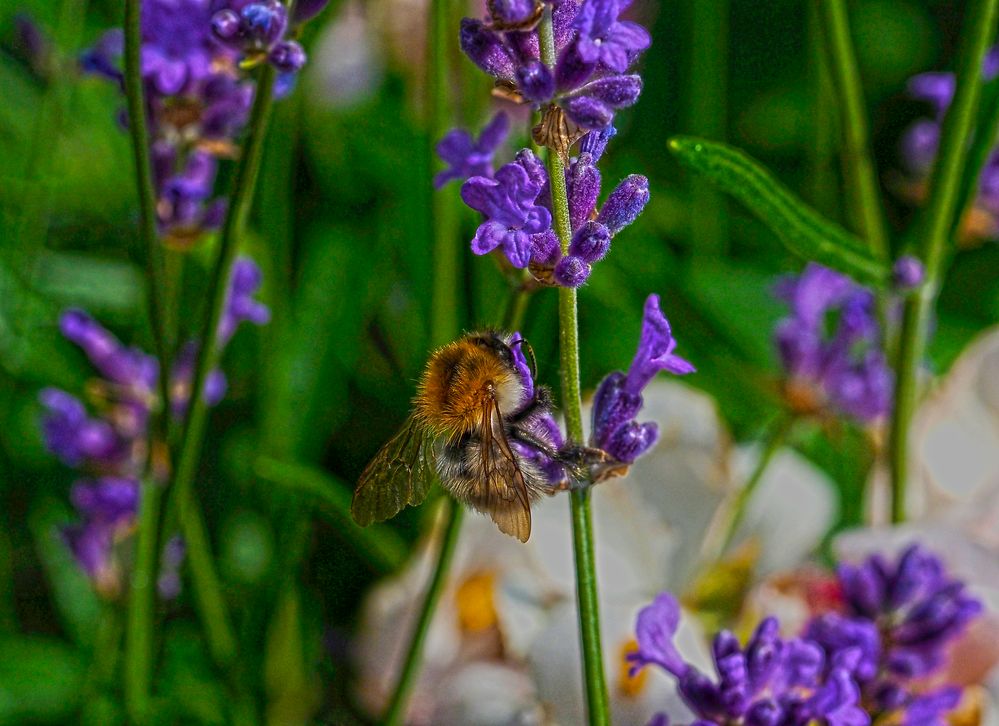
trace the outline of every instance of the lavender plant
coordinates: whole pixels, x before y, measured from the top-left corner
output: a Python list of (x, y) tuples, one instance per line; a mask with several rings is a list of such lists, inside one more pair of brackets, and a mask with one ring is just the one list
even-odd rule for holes
[[(760, 726), (764, 724), (851, 726), (885, 722), (942, 726), (960, 699), (960, 689), (949, 684), (927, 689), (925, 678), (942, 671), (949, 661), (948, 647), (982, 611), (982, 604), (969, 594), (965, 585), (949, 576), (941, 560), (918, 545), (911, 545), (893, 562), (875, 554), (859, 565), (842, 564), (836, 572), (842, 596), (842, 610), (817, 614), (805, 627), (801, 638), (781, 639), (777, 618), (763, 619), (743, 648), (731, 631), (717, 633), (712, 648), (717, 678), (716, 683), (684, 660), (673, 641), (680, 621), (680, 606), (670, 593), (663, 593), (639, 613), (636, 626), (637, 650), (629, 656), (635, 672), (653, 664), (675, 677), (683, 703), (699, 718), (692, 726)], [(670, 718), (663, 713), (653, 723), (668, 726)]]
[[(493, 171), (495, 153), (506, 133), (506, 116), (497, 114), (476, 141), (464, 130), (449, 131), (436, 148), (449, 167), (434, 179), (438, 188), (452, 179), (463, 179), (462, 201), (483, 216), (470, 245), (475, 255), (498, 255), (501, 266), (528, 271), (535, 283), (559, 288), (563, 407), (567, 429), (564, 437), (553, 420), (537, 421), (536, 432), (552, 443), (580, 444), (584, 439), (581, 412), (575, 290), (586, 282), (595, 263), (607, 256), (612, 238), (637, 218), (649, 199), (648, 179), (635, 174), (621, 181), (598, 209), (601, 179), (597, 164), (615, 131), (612, 123), (615, 112), (636, 102), (641, 90), (641, 77), (627, 72), (651, 40), (643, 27), (618, 17), (627, 6), (614, 0), (570, 0), (556, 3), (529, 2), (489, 5), (489, 16), (482, 20), (465, 18), (461, 23), (460, 46), (469, 58), (494, 79), (501, 95), (534, 108), (541, 118), (532, 133), (536, 142), (547, 148), (546, 164), (530, 149), (520, 149), (512, 160)], [(642, 407), (641, 390), (660, 369), (689, 374), (694, 368), (673, 353), (675, 344), (656, 295), (647, 301), (641, 343), (629, 375), (614, 373), (601, 387), (595, 407), (590, 443), (603, 449), (613, 465), (604, 472), (620, 473), (655, 442), (655, 423), (638, 424), (633, 420)], [(585, 685), (591, 723), (608, 722), (606, 686), (602, 667), (588, 483), (571, 491)], [(457, 526), (453, 516), (409, 653), (386, 719), (390, 724), (400, 721), (431, 607), (443, 578)], [(566, 476), (552, 461), (541, 461), (553, 487), (563, 486)], [(569, 151), (578, 140), (578, 155), (570, 158)], [(530, 458), (544, 458), (542, 451), (531, 451)]]

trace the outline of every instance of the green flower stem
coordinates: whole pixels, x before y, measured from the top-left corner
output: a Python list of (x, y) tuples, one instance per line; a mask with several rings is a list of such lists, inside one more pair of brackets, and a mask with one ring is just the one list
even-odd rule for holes
[(158, 524), (163, 487), (148, 476), (142, 482), (137, 531), (136, 557), (128, 597), (127, 626), (125, 646), (124, 688), (127, 707), (131, 719), (137, 723), (145, 722), (149, 715), (152, 660), (153, 612), (156, 592), (158, 539)]
[[(156, 198), (153, 184), (145, 101), (140, 62), (141, 42), (141, 0), (126, 0), (124, 26), (124, 63), (125, 69), (124, 82), (139, 202), (140, 236), (143, 247), (142, 257), (145, 265), (147, 302), (156, 355), (161, 373), (159, 377), (159, 394), (163, 411), (169, 406), (169, 382), (166, 372), (170, 370), (171, 344), (167, 337), (164, 291), (167, 287), (164, 268), (162, 247), (157, 233)], [(167, 425), (167, 415), (157, 416), (160, 433), (164, 432)]]
[(432, 578), (429, 584), (404, 662), (403, 667), (382, 722), (387, 726), (396, 726), (404, 722), (409, 695), (415, 685), (421, 664), (422, 649), (436, 606), (444, 587), (459, 535), (464, 512), (462, 505), (448, 496), (440, 497), (441, 506), (444, 510), (441, 515), (445, 522), (436, 564)]
[[(461, 249), (457, 242), (459, 221), (454, 188), (431, 193), (430, 237), (432, 241), (433, 278), (431, 308), (431, 342), (435, 347), (449, 342), (460, 328), (459, 311)], [(431, 0), (429, 16), (428, 39), (429, 63), (427, 69), (427, 85), (429, 93), (429, 119), (427, 141), (428, 169), (435, 170), (440, 164), (435, 151), (436, 144), (448, 131), (451, 115), (449, 100), (452, 79), (448, 59), (453, 33), (452, 18), (448, 8), (456, 6), (452, 0)]]
[[(160, 373), (158, 379), (161, 410), (150, 433), (150, 453), (157, 434), (164, 441), (168, 423), (169, 387), (167, 372), (170, 368), (171, 343), (167, 337), (164, 297), (167, 286), (161, 246), (156, 227), (156, 200), (152, 177), (143, 82), (141, 75), (141, 0), (126, 0), (124, 24), (125, 45), (124, 50), (125, 75), (124, 79), (140, 212), (140, 237), (145, 268), (148, 311)], [(136, 555), (129, 592), (125, 649), (125, 699), (132, 721), (143, 722), (149, 713), (156, 576), (162, 489), (152, 474), (151, 452), (146, 475), (141, 482)]]
[(792, 415), (783, 414), (772, 426), (765, 439), (765, 446), (754, 468), (746, 482), (732, 497), (729, 504), (723, 506), (722, 515), (724, 519), (718, 538), (710, 537), (702, 557), (703, 564), (709, 565), (720, 559), (730, 546), (735, 535), (745, 516), (748, 504), (778, 450), (784, 445), (793, 427), (795, 419)]
[(230, 272), (252, 203), (268, 123), (273, 102), (275, 70), (267, 63), (262, 69), (258, 82), (242, 158), (236, 173), (229, 209), (220, 236), (220, 246), (209, 286), (210, 298), (198, 335), (200, 343), (192, 385), (189, 409), (183, 428), (174, 483), (181, 528), (185, 539), (196, 599), (212, 655), (223, 668), (232, 665), (236, 652), (236, 639), (230, 623), (218, 576), (212, 559), (209, 541), (193, 489), (207, 422), (207, 405), (202, 394), (208, 373), (218, 365), (220, 353), (216, 344), (215, 333), (223, 316)]
[[(601, 643), (599, 610), (589, 488), (584, 487), (570, 492), (574, 555), (585, 690), (590, 724), (610, 724), (610, 717)], [(584, 440), (581, 408), (577, 298), (575, 289), (559, 287), (558, 296), (562, 407), (566, 423), (567, 437), (570, 442), (581, 444)], [(570, 221), (563, 159), (549, 149), (547, 156), (547, 167), (551, 191), (554, 226), (563, 254), (567, 254), (572, 235)], [(551, 8), (547, 5), (540, 27), (542, 61), (551, 68), (555, 62), (555, 52)]]
[(844, 145), (843, 154), (849, 178), (847, 186), (850, 191), (852, 210), (861, 232), (875, 256), (882, 260), (888, 260), (890, 256), (887, 228), (879, 195), (877, 178), (870, 148), (869, 133), (862, 88), (850, 31), (845, 0), (817, 0), (826, 32), (831, 71), (838, 97)]
[(958, 212), (958, 197), (982, 86), (980, 71), (985, 54), (994, 35), (999, 14), (999, 0), (978, 0), (969, 8), (964, 30), (966, 39), (958, 70), (956, 92), (943, 126), (940, 150), (930, 180), (930, 194), (924, 222), (922, 258), (926, 274), (925, 283), (906, 300), (895, 370), (896, 374), (895, 406), (891, 423), (889, 442), (891, 485), (891, 519), (896, 523), (904, 521), (907, 477), (909, 433), (917, 396), (917, 372), (926, 350), (929, 318), (933, 310), (942, 279), (955, 216)]
[[(686, 125), (690, 133), (718, 140), (725, 140), (727, 121), (728, 36), (729, 0), (699, 0), (688, 4), (689, 83), (686, 96), (689, 105), (686, 111)], [(691, 236), (696, 242), (692, 249), (693, 255), (724, 255), (728, 239), (728, 219), (726, 198), (705, 179), (691, 175)]]

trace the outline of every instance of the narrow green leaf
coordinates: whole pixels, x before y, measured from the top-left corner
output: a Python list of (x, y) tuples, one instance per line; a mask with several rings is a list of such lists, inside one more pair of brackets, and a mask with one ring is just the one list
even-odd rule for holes
[(799, 199), (760, 164), (741, 151), (723, 144), (692, 137), (674, 137), (669, 142), (670, 151), (686, 166), (707, 178), (719, 188), (739, 200), (779, 237), (788, 249), (805, 259), (817, 262), (850, 275), (862, 283), (885, 286), (890, 279), (890, 269), (873, 257), (862, 240), (822, 216)]
[(266, 456), (256, 461), (256, 472), (261, 478), (307, 495), (316, 502), (318, 510), (337, 527), (343, 538), (374, 566), (383, 572), (393, 572), (405, 561), (406, 547), (399, 535), (389, 526), (376, 524), (363, 528), (354, 523), (350, 514), (351, 490), (346, 484), (317, 468), (281, 461)]

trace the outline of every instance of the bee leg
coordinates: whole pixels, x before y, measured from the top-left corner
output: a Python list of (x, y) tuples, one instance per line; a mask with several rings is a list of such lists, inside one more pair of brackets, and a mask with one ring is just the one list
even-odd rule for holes
[(628, 464), (620, 461), (602, 449), (579, 445), (568, 445), (558, 451), (556, 459), (565, 466), (575, 480), (581, 483), (597, 483), (626, 474), (629, 468)]

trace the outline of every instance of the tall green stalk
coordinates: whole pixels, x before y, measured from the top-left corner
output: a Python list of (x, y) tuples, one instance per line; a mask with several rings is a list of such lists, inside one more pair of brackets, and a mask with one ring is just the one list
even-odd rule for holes
[(941, 284), (955, 217), (958, 212), (958, 198), (981, 89), (981, 71), (983, 59), (995, 32), (999, 8), (999, 0), (977, 0), (968, 12), (964, 29), (966, 41), (960, 58), (955, 95), (944, 122), (940, 150), (930, 180), (930, 194), (924, 222), (921, 256), (926, 272), (925, 284), (906, 300), (896, 366), (895, 406), (891, 424), (889, 447), (891, 470), (891, 516), (893, 522), (904, 522), (908, 456), (908, 437), (917, 396), (917, 370), (925, 352), (928, 334), (928, 324)]
[[(574, 556), (584, 681), (590, 724), (610, 724), (610, 719), (606, 681), (603, 665), (595, 558), (589, 487), (583, 487), (570, 492)], [(577, 297), (575, 288), (559, 287), (558, 300), (562, 407), (565, 420), (568, 441), (578, 444), (584, 442), (580, 380)], [(563, 254), (567, 254), (572, 235), (563, 158), (549, 149), (546, 158), (551, 194), (554, 226)], [(547, 6), (540, 27), (542, 63), (554, 68), (555, 50), (551, 8)]]
[(404, 721), (408, 700), (420, 669), (423, 647), (432, 618), (444, 587), (459, 535), (464, 512), (462, 505), (448, 496), (444, 496), (440, 500), (444, 511), (442, 515), (445, 520), (441, 542), (433, 575), (424, 598), (419, 615), (396, 686), (382, 721), (387, 726), (396, 726)]
[(208, 373), (218, 365), (220, 353), (215, 336), (226, 304), (231, 269), (252, 203), (273, 99), (275, 70), (267, 63), (261, 69), (241, 161), (236, 173), (229, 209), (220, 236), (220, 245), (209, 285), (210, 299), (199, 329), (199, 352), (192, 381), (191, 399), (182, 430), (174, 484), (181, 527), (185, 539), (196, 600), (213, 657), (221, 666), (231, 666), (236, 653), (236, 641), (211, 553), (209, 540), (193, 489), (209, 412), (202, 392)]
[(137, 722), (146, 719), (149, 705), (152, 661), (153, 614), (159, 533), (161, 490), (153, 475), (153, 443), (157, 434), (165, 440), (169, 395), (168, 380), (170, 346), (165, 325), (164, 294), (166, 285), (161, 246), (156, 227), (156, 200), (152, 176), (143, 82), (141, 75), (141, 0), (126, 0), (124, 24), (125, 46), (124, 51), (125, 71), (124, 80), (139, 202), (140, 236), (143, 248), (141, 254), (145, 264), (148, 310), (159, 368), (159, 388), (160, 408), (150, 433), (149, 460), (141, 483), (136, 556), (129, 592), (125, 654), (125, 698), (131, 717)]
[(840, 109), (844, 145), (843, 154), (848, 180), (847, 186), (851, 199), (851, 208), (860, 230), (872, 251), (879, 259), (888, 260), (890, 256), (886, 222), (880, 200), (878, 183), (870, 147), (869, 133), (862, 87), (851, 37), (845, 0), (816, 0), (821, 14), (826, 36), (831, 69)]

